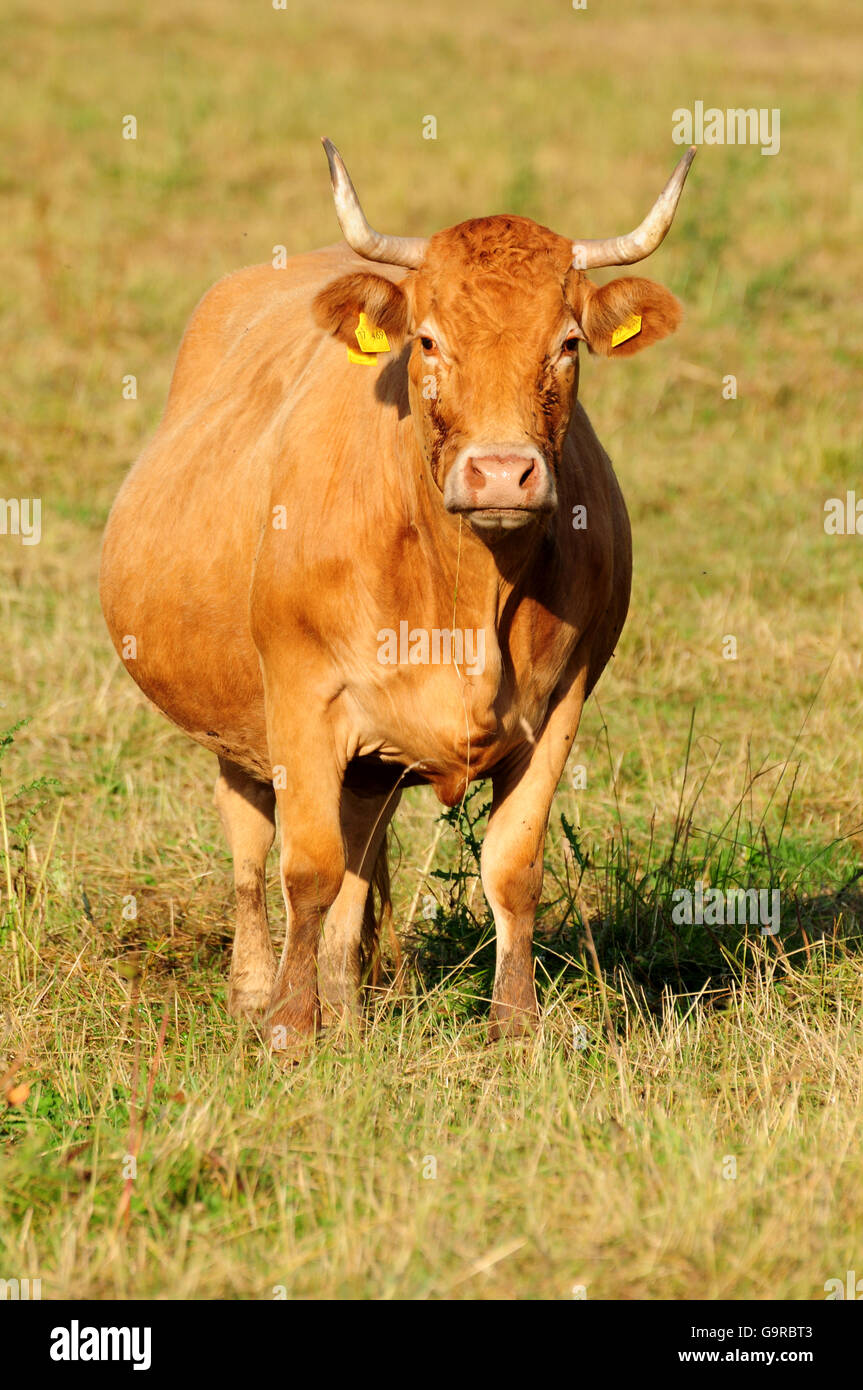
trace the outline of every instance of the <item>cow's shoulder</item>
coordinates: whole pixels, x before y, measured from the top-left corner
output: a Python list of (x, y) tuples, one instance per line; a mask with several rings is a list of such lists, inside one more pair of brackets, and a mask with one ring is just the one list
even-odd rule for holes
[[(368, 264), (343, 243), (287, 258), (283, 262), (258, 264), (239, 269), (223, 277), (206, 292), (191, 315), (177, 357), (168, 404), (169, 412), (184, 409), (188, 403), (198, 400), (208, 384), (220, 377), (237, 379), (246, 365), (280, 352), (288, 359), (306, 354), (310, 338), (322, 336), (311, 316), (311, 304), (320, 290), (340, 276), (368, 268)], [(380, 274), (397, 281), (407, 273), (401, 267), (380, 266)]]

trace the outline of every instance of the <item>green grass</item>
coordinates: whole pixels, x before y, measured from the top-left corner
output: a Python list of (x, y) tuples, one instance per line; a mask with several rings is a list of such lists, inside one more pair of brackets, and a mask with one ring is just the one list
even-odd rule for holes
[[(592, 6), (440, 3), (417, 14), (375, 1), (304, 9), (156, 3), (136, 11), (80, 0), (71, 8), (10, 4), (2, 17), (0, 342), (5, 400), (0, 495), (43, 499), (42, 544), (0, 535), (0, 733), (0, 783), (0, 1278), (39, 1277), (49, 1297), (340, 1297), (569, 1298), (583, 1284), (589, 1298), (816, 1298), (863, 1259), (861, 864), (863, 845), (863, 538), (825, 535), (823, 502), (863, 483), (858, 414), (863, 335), (852, 297), (863, 271), (860, 198), (851, 189), (862, 125), (852, 11), (842, 2)], [(643, 270), (679, 294), (687, 314), (677, 337), (624, 364), (585, 362), (580, 395), (618, 470), (633, 520), (635, 569), (632, 610), (615, 658), (586, 710), (572, 762), (586, 767), (586, 789), (564, 779), (552, 812), (535, 956), (544, 1017), (538, 1038), (519, 1051), (488, 1046), (485, 1031), (494, 939), (475, 868), (487, 788), (444, 816), (428, 791), (408, 792), (396, 819), (395, 923), (406, 968), (396, 985), (393, 941), (362, 1039), (330, 1038), (287, 1076), (224, 1010), (232, 924), (229, 861), (210, 799), (216, 764), (147, 708), (111, 652), (95, 597), (99, 534), (123, 474), (159, 420), (183, 326), (207, 286), (235, 267), (336, 240), (321, 133), (340, 144), (372, 223), (416, 235), (485, 211), (519, 211), (575, 237), (634, 226), (675, 164), (670, 112), (695, 101), (781, 109), (782, 153), (707, 146), (699, 150), (672, 234)], [(699, 879), (720, 887), (780, 888), (781, 933), (675, 926), (671, 894)], [(282, 911), (273, 862), (270, 889), (276, 940)], [(119, 138), (126, 113), (139, 121), (138, 141)], [(425, 115), (437, 115), (438, 140), (421, 139)], [(722, 400), (725, 375), (738, 377), (738, 399)], [(138, 400), (122, 399), (125, 375), (137, 376)]]

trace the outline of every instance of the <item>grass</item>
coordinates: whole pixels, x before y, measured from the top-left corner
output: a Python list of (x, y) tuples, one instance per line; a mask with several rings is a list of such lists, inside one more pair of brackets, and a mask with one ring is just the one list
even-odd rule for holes
[[(857, 409), (863, 338), (848, 289), (862, 278), (861, 204), (850, 182), (862, 124), (850, 10), (841, 3), (615, 6), (438, 5), (417, 16), (383, 4), (331, 0), (324, 11), (158, 3), (129, 13), (89, 0), (59, 12), (39, 2), (3, 12), (1, 357), (6, 398), (0, 494), (43, 499), (43, 541), (34, 547), (0, 536), (0, 787), (0, 1117), (0, 1278), (39, 1277), (47, 1297), (249, 1297), (572, 1298), (823, 1298), (825, 1281), (862, 1264), (861, 930), (863, 611), (859, 537), (824, 534), (823, 502), (863, 485)], [(567, 775), (552, 812), (536, 950), (543, 1028), (522, 1052), (488, 1047), (484, 1032), (494, 944), (475, 869), (487, 789), (443, 817), (429, 792), (409, 791), (396, 820), (395, 922), (408, 967), (404, 989), (373, 993), (363, 1042), (330, 1039), (288, 1077), (270, 1066), (253, 1031), (224, 1012), (231, 929), (230, 865), (210, 800), (216, 765), (145, 706), (111, 653), (95, 597), (99, 536), (121, 477), (159, 419), (180, 334), (199, 295), (229, 269), (336, 239), (320, 133), (341, 145), (373, 224), (412, 234), (506, 207), (578, 236), (634, 225), (672, 167), (671, 112), (694, 103), (781, 108), (782, 152), (705, 146), (698, 154), (673, 232), (645, 270), (681, 296), (687, 316), (676, 338), (625, 364), (584, 363), (580, 395), (615, 462), (633, 519), (634, 604), (616, 656), (586, 711), (571, 764), (584, 766), (584, 788)], [(672, 894), (700, 879), (719, 887), (780, 888), (781, 933), (676, 926)], [(138, 117), (138, 140), (120, 139), (127, 113)], [(421, 138), (426, 114), (437, 115), (438, 140)], [(122, 398), (125, 375), (137, 377), (137, 399)], [(737, 377), (737, 399), (721, 397), (726, 375)]]

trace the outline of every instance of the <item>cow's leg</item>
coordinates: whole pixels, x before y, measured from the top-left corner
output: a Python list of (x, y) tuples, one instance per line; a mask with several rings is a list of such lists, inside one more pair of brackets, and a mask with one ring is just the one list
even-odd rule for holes
[(275, 977), (275, 957), (269, 933), (266, 902), (266, 860), (275, 836), (275, 796), (271, 785), (252, 778), (231, 762), (220, 758), (220, 773), (215, 790), (215, 800), (233, 858), (236, 901), (236, 922), (230, 974), (228, 1008), (233, 1015), (252, 1015), (267, 1006)]
[(556, 705), (538, 739), (520, 762), (493, 778), (493, 803), (481, 855), (482, 886), (494, 914), (497, 948), (490, 1031), (492, 1039), (532, 1032), (538, 1017), (533, 971), (532, 945), (535, 914), (542, 888), (544, 843), (551, 803), (577, 730), (583, 703), (586, 673), (582, 671), (565, 697)]
[(318, 946), (324, 920), (342, 885), (346, 866), (340, 816), (343, 771), (333, 755), (332, 732), (323, 720), (313, 722), (308, 712), (285, 702), (269, 711), (269, 737), (281, 837), (280, 873), (287, 918), (285, 940), (268, 1009), (268, 1025), (272, 1049), (289, 1059), (300, 1054), (313, 1040), (321, 1021), (316, 978)]
[(385, 835), (399, 799), (398, 791), (371, 797), (359, 797), (344, 787), (341, 808), (341, 825), (345, 846), (347, 867), (342, 887), (326, 918), (318, 956), (318, 984), (323, 1024), (354, 1019), (359, 1012), (362, 975), (374, 945), (374, 933), (369, 931), (367, 906), (374, 872), (380, 854), (386, 854)]

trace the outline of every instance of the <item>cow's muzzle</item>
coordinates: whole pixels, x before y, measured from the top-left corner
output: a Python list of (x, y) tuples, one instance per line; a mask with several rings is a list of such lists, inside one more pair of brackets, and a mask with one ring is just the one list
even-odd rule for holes
[(449, 472), (444, 489), (444, 503), (449, 512), (465, 514), (474, 527), (481, 530), (514, 530), (554, 510), (557, 500), (554, 478), (543, 455), (534, 447), (520, 444), (490, 443), (467, 446), (460, 451)]

